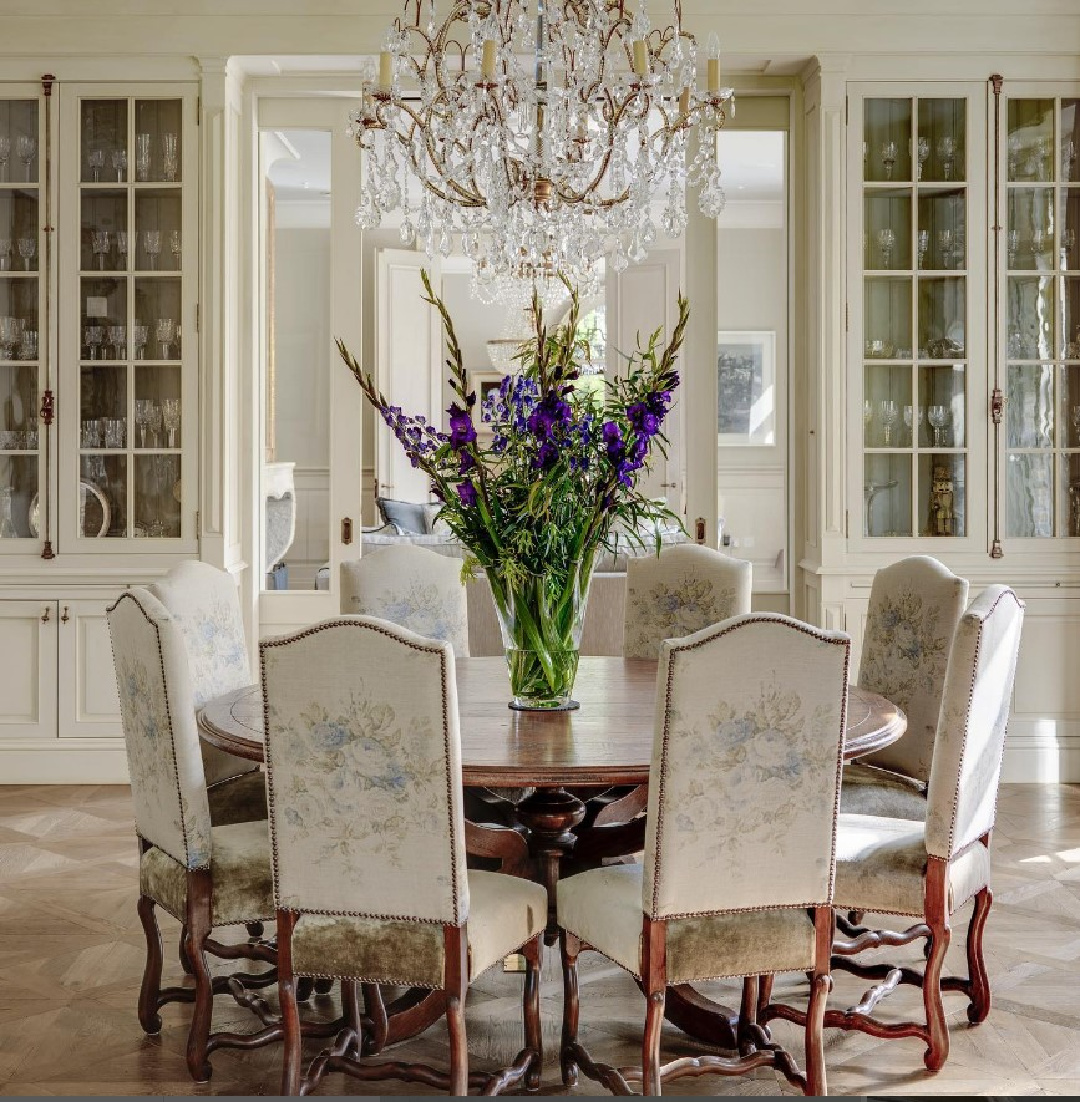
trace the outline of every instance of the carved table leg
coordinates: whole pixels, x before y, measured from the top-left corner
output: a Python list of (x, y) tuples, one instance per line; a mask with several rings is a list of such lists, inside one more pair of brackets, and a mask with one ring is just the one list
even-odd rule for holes
[(562, 787), (540, 788), (517, 805), (517, 814), (520, 821), (529, 831), (530, 848), (548, 896), (548, 921), (544, 936), (546, 945), (553, 945), (559, 936), (556, 915), (556, 888), (559, 876), (559, 862), (572, 851), (576, 840), (573, 830), (585, 817), (586, 807), (581, 800)]
[(723, 1050), (737, 1051), (741, 1048), (738, 1037), (739, 1013), (706, 997), (688, 984), (667, 987), (665, 1006), (665, 1016), (667, 1020), (692, 1038)]

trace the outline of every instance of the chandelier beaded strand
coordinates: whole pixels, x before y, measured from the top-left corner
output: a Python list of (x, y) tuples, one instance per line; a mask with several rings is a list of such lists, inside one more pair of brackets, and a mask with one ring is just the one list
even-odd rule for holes
[(734, 108), (733, 89), (720, 87), (719, 41), (709, 35), (705, 88), (697, 83), (698, 48), (694, 37), (682, 29), (681, 4), (676, 0), (672, 26), (652, 28), (642, 0), (631, 18), (623, 0), (454, 0), (443, 21), (437, 22), (435, 0), (407, 0), (405, 12), (387, 31), (376, 77), (364, 81), (360, 106), (351, 117), (350, 132), (365, 153), (361, 201), (355, 218), (363, 228), (377, 228), (386, 214), (400, 210), (402, 243), (419, 242), (429, 256), (448, 256), (459, 236), (461, 251), (475, 262), (476, 292), (486, 301), (520, 296), (522, 287), (563, 277), (582, 289), (595, 284), (597, 260), (604, 256), (617, 272), (644, 258), (657, 236), (653, 207), (662, 207), (659, 223), (669, 237), (678, 237), (686, 227), (686, 185), (698, 187), (701, 212), (714, 218), (724, 207), (715, 135)]

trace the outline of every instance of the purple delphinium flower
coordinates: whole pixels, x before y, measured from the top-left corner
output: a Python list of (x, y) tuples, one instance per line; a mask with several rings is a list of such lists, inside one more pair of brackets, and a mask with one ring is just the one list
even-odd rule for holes
[(459, 497), (462, 503), (467, 506), (475, 506), (477, 502), (477, 492), (475, 486), (472, 481), (465, 481), (458, 484), (456, 488)]

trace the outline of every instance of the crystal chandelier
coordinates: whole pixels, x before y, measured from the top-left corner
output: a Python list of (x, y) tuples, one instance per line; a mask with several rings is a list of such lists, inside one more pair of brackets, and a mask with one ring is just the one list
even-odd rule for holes
[(657, 236), (653, 205), (662, 206), (659, 225), (673, 238), (686, 228), (686, 184), (698, 187), (701, 211), (715, 217), (724, 205), (715, 135), (734, 106), (732, 89), (720, 87), (719, 42), (710, 34), (704, 88), (697, 81), (698, 46), (681, 26), (681, 0), (675, 0), (673, 25), (653, 29), (642, 0), (632, 17), (621, 0), (453, 0), (445, 18), (438, 22), (435, 0), (407, 0), (406, 13), (388, 29), (376, 79), (364, 81), (360, 106), (351, 117), (350, 132), (366, 154), (358, 224), (375, 229), (387, 212), (401, 211), (400, 238), (407, 246), (418, 240), (429, 256), (449, 256), (459, 236), (461, 252), (474, 261), (476, 289), (485, 301), (519, 295), (521, 283), (549, 283), (561, 276), (582, 289), (595, 283), (597, 260), (606, 256), (616, 272), (643, 258)]

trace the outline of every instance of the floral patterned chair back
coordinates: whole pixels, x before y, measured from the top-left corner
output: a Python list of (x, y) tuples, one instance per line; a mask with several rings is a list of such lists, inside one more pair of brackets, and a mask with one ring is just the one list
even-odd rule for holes
[(457, 698), (452, 648), (368, 616), (322, 622), (293, 635), (264, 640), (260, 645), (266, 733), (266, 759), (276, 902), (279, 909), (460, 925), (468, 913)]
[(890, 770), (926, 783), (929, 778), (948, 659), (954, 632), (967, 600), (968, 583), (930, 556), (911, 556), (878, 572), (874, 578), (865, 629), (858, 681), (859, 686), (882, 695), (900, 707), (907, 715), (907, 730), (901, 738), (888, 747), (860, 760), (864, 763)]
[[(182, 632), (188, 655), (195, 710), (208, 700), (251, 684), (255, 679), (251, 672), (243, 621), (236, 582), (231, 575), (206, 563), (186, 560), (172, 568), (165, 577), (149, 586), (149, 591), (170, 613)], [(209, 785), (257, 769), (257, 765), (203, 744), (202, 753), (207, 781)]]
[(467, 593), (461, 578), (461, 561), (421, 547), (404, 544), (368, 553), (362, 559), (341, 563), (341, 613), (376, 617), (404, 627), (422, 636), (449, 642), (458, 658), (469, 656)]
[(211, 851), (211, 823), (183, 635), (167, 609), (144, 588), (134, 588), (124, 593), (107, 613), (128, 763), (137, 834), (188, 869), (209, 867)]
[(658, 675), (656, 731), (650, 777), (642, 908), (652, 919), (770, 908), (825, 906), (831, 904), (835, 869), (835, 842), (844, 736), (850, 642), (846, 634), (818, 630), (791, 618), (773, 614), (756, 614), (733, 619), (683, 639), (662, 643)]
[(1019, 650), (1025, 605), (1011, 588), (1000, 584), (988, 587), (961, 616), (949, 658), (938, 730), (938, 742), (929, 779), (926, 842), (928, 854), (950, 860), (993, 829), (1010, 705)]
[(750, 611), (752, 569), (750, 563), (732, 558), (710, 548), (692, 544), (664, 548), (659, 555), (628, 559), (627, 565), (627, 593), (624, 638), (624, 655), (629, 658), (657, 658), (664, 639), (681, 638), (709, 626)]

